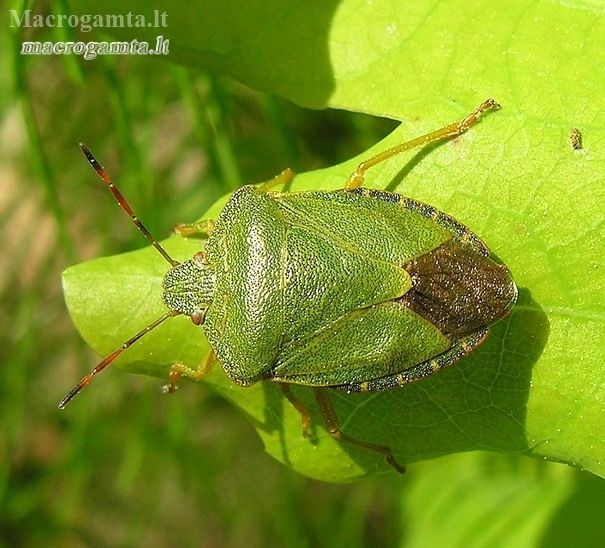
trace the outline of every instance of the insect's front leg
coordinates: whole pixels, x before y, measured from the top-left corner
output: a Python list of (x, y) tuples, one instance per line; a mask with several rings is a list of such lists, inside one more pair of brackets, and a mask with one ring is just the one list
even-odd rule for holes
[(174, 393), (178, 388), (178, 383), (181, 377), (189, 378), (195, 381), (199, 381), (205, 378), (216, 361), (216, 355), (211, 350), (196, 370), (191, 368), (182, 363), (178, 362), (171, 365), (169, 375), (169, 382), (162, 387), (162, 393)]
[(208, 238), (214, 229), (215, 221), (211, 219), (205, 219), (195, 223), (181, 223), (176, 225), (173, 229), (175, 233), (185, 237), (191, 237), (204, 236)]

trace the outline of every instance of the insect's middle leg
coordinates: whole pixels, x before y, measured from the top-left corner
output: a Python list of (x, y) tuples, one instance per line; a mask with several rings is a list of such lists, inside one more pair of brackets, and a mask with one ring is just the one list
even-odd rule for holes
[(210, 351), (197, 369), (191, 368), (179, 362), (171, 365), (169, 375), (169, 382), (162, 387), (162, 393), (172, 393), (178, 390), (178, 383), (182, 376), (197, 381), (204, 379), (216, 361), (216, 356), (213, 351)]
[[(211, 219), (205, 219), (201, 221), (193, 223), (182, 223), (178, 224), (173, 228), (174, 232), (184, 237), (195, 237), (202, 236), (209, 237), (214, 229), (215, 221)], [(283, 171), (268, 181), (255, 185), (263, 191), (267, 191), (276, 186), (288, 184), (294, 178), (294, 172), (288, 168)]]
[(289, 384), (280, 382), (278, 384), (284, 395), (300, 415), (302, 428), (303, 437), (308, 438), (310, 434), (311, 417), (309, 411), (301, 400), (295, 396), (291, 389)]
[(294, 172), (291, 168), (287, 168), (268, 181), (261, 183), (257, 185), (253, 185), (264, 191), (267, 191), (276, 186), (288, 184), (294, 177)]
[(338, 420), (331, 401), (327, 388), (323, 387), (314, 387), (314, 392), (327, 428), (330, 435), (337, 440), (369, 450), (379, 453), (384, 457), (387, 463), (391, 466), (399, 473), (405, 473), (405, 467), (396, 460), (389, 447), (360, 440), (349, 436), (341, 431)]
[(363, 185), (366, 173), (370, 168), (403, 152), (419, 146), (423, 146), (438, 141), (459, 136), (467, 131), (478, 122), (481, 115), (487, 111), (500, 108), (500, 105), (493, 99), (487, 99), (480, 105), (463, 119), (437, 130), (411, 140), (391, 148), (378, 154), (359, 164), (355, 171), (350, 176), (346, 183), (345, 188), (357, 188)]

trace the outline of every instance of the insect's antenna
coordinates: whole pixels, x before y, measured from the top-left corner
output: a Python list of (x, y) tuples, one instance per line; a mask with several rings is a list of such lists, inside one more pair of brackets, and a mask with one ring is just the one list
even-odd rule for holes
[(173, 259), (159, 243), (150, 233), (142, 223), (132, 209), (120, 191), (112, 181), (109, 175), (96, 159), (84, 143), (79, 143), (80, 148), (90, 165), (97, 173), (103, 182), (107, 185), (117, 201), (119, 206), (128, 214), (134, 224), (142, 233), (149, 242), (173, 267), (180, 263)]
[(64, 409), (69, 402), (84, 388), (92, 381), (94, 377), (108, 366), (122, 353), (142, 337), (154, 329), (166, 320), (179, 314), (176, 310), (170, 310), (161, 317), (150, 324), (125, 342), (117, 349), (105, 358), (96, 366), (71, 389), (58, 405), (59, 409)]

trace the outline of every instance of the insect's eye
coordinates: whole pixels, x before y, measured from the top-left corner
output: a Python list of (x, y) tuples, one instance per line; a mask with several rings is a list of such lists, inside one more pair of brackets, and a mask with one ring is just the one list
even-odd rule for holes
[(190, 317), (190, 318), (193, 324), (198, 325), (202, 324), (204, 319), (205, 313), (204, 311), (200, 311), (193, 313)]
[(196, 252), (193, 257), (194, 260), (204, 265), (209, 265), (209, 263), (204, 253), (202, 252)]

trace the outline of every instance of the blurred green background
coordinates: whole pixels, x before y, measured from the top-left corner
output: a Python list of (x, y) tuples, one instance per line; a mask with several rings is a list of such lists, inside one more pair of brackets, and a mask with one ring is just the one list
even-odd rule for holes
[[(56, 410), (58, 399), (97, 359), (76, 334), (62, 302), (60, 272), (74, 262), (141, 247), (144, 243), (97, 181), (76, 146), (83, 139), (114, 177), (152, 233), (163, 238), (175, 223), (195, 220), (217, 197), (246, 183), (265, 180), (288, 166), (300, 172), (335, 164), (365, 150), (397, 126), (393, 121), (340, 111), (311, 111), (254, 91), (214, 73), (205, 73), (148, 57), (102, 57), (90, 63), (76, 57), (22, 57), (18, 52), (23, 36), (3, 23), (0, 35), (0, 167), (1, 264), (0, 367), (0, 542), (2, 546), (397, 546), (600, 546), (605, 540), (605, 489), (601, 479), (558, 464), (488, 453), (463, 454), (411, 465), (405, 478), (389, 474), (342, 486), (305, 479), (268, 457), (248, 420), (203, 385), (185, 384), (175, 397), (161, 396), (157, 379), (111, 372), (103, 375), (103, 400), (90, 390), (69, 413)], [(43, 28), (27, 30), (28, 39), (65, 40), (64, 30)], [(42, 14), (66, 8), (60, 2), (35, 6)]]

